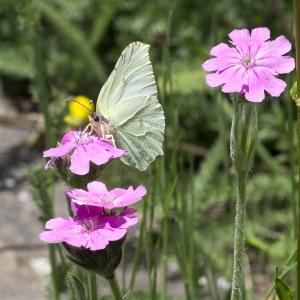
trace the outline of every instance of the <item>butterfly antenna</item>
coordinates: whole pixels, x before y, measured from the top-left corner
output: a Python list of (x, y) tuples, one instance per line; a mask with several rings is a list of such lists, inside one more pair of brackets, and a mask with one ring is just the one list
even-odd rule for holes
[[(67, 98), (66, 103), (72, 102), (70, 101), (73, 101), (87, 109), (89, 112), (93, 113), (90, 109), (83, 104), (74, 99), (68, 99)], [(92, 104), (93, 103), (91, 99), (90, 104)]]

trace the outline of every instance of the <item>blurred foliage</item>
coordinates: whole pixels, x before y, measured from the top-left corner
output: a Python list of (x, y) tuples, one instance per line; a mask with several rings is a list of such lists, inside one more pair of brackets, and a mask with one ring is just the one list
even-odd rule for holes
[[(200, 64), (207, 58), (212, 45), (228, 39), (227, 34), (234, 28), (265, 26), (270, 28), (273, 37), (283, 34), (290, 39), (292, 31), (292, 6), (290, 1), (268, 0), (269, 1), (233, 0), (221, 1), (208, 3), (204, 0), (192, 1), (173, 0), (155, 1), (130, 0), (126, 1), (114, 0), (96, 1), (92, 0), (76, 1), (67, 0), (63, 1), (32, 0), (28, 1), (20, 0), (2, 0), (0, 4), (0, 45), (1, 49), (0, 66), (0, 78), (7, 77), (32, 80), (34, 76), (33, 60), (31, 48), (31, 40), (28, 31), (35, 19), (37, 20), (34, 25), (42, 50), (42, 56), (46, 71), (49, 85), (53, 95), (58, 90), (67, 91), (71, 94), (84, 94), (94, 100), (121, 52), (129, 43), (138, 40), (151, 45), (151, 55), (155, 70), (160, 70), (160, 64), (162, 60), (162, 49), (166, 42), (167, 22), (169, 11), (173, 11), (171, 27), (171, 58), (175, 80), (174, 83), (185, 81), (174, 90), (175, 94), (182, 91), (186, 94), (204, 88), (203, 72)], [(189, 72), (189, 66), (192, 66), (192, 72)], [(4, 90), (10, 88), (4, 85)], [(183, 84), (185, 89), (180, 90)], [(189, 73), (187, 78), (185, 73)]]
[[(1, 0), (0, 5), (0, 84), (3, 92), (13, 97), (22, 94), (34, 98), (38, 95), (38, 89), (32, 37), (34, 33), (38, 41), (49, 98), (52, 103), (50, 111), (54, 120), (63, 120), (63, 110), (60, 105), (70, 95), (85, 95), (91, 99), (96, 100), (101, 87), (110, 73), (122, 50), (130, 43), (137, 40), (151, 45), (150, 54), (167, 120), (165, 157), (158, 161), (165, 164), (165, 182), (157, 174), (157, 181), (161, 180), (159, 188), (153, 187), (153, 202), (162, 203), (162, 195), (171, 190), (176, 177), (177, 183), (170, 207), (155, 205), (156, 217), (160, 221), (167, 218), (175, 232), (184, 231), (185, 235), (180, 234), (173, 240), (171, 257), (177, 258), (186, 285), (192, 273), (195, 286), (199, 288), (198, 279), (205, 275), (209, 264), (216, 276), (223, 275), (230, 281), (235, 192), (235, 180), (229, 156), (229, 141), (231, 104), (227, 96), (207, 86), (201, 64), (208, 58), (211, 47), (219, 43), (228, 41), (228, 33), (237, 28), (269, 27), (272, 39), (284, 34), (292, 43), (293, 8), (290, 0), (269, 0), (263, 1), (241, 0), (208, 1), (200, 0), (155, 0), (151, 1), (137, 0), (105, 0), (101, 1), (87, 0), (29, 0)], [(275, 263), (283, 267), (294, 248), (295, 222), (295, 200), (293, 194), (296, 182), (295, 168), (296, 138), (295, 107), (289, 98), (287, 90), (279, 99), (267, 99), (260, 105), (259, 120), (259, 140), (252, 172), (249, 179), (247, 210), (247, 253), (253, 276), (261, 272), (272, 279)], [(141, 175), (118, 166), (117, 174), (125, 174), (123, 184), (148, 180)], [(58, 140), (63, 126), (53, 122), (54, 140)], [(193, 211), (196, 215), (187, 229), (184, 222)], [(283, 77), (291, 88), (295, 73)], [(194, 243), (193, 248), (182, 249), (183, 243)], [(172, 17), (170, 28), (167, 22), (171, 11)], [(112, 176), (111, 183), (119, 182), (116, 176)], [(181, 258), (182, 251), (186, 251), (186, 261)], [(190, 260), (192, 265), (190, 269), (184, 264)], [(152, 236), (155, 230), (150, 228), (148, 234)], [(294, 56), (293, 49), (288, 55)], [(167, 50), (169, 54), (167, 60), (165, 55)], [(292, 274), (287, 281), (294, 279)], [(167, 34), (170, 29), (170, 41)], [(168, 73), (166, 82), (166, 68)]]

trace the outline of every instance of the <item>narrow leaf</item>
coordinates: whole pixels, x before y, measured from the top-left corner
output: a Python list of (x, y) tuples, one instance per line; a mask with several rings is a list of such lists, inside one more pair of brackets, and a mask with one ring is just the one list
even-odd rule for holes
[(293, 299), (290, 288), (279, 278), (277, 276), (278, 271), (278, 267), (276, 267), (276, 271), (275, 284), (274, 286), (278, 297), (280, 300), (291, 300)]
[(74, 274), (68, 273), (68, 278), (73, 291), (74, 296), (76, 300), (86, 300), (86, 298), (84, 288), (81, 282)]

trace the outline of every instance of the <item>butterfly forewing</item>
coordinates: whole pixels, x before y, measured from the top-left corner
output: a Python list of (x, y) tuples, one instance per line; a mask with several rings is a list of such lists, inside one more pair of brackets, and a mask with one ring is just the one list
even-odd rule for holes
[(157, 95), (157, 89), (152, 66), (149, 57), (149, 45), (144, 44), (139, 42), (135, 42), (127, 46), (121, 55), (108, 79), (100, 91), (97, 101), (97, 111), (106, 118), (110, 118), (108, 112), (111, 107), (129, 97), (136, 95)]

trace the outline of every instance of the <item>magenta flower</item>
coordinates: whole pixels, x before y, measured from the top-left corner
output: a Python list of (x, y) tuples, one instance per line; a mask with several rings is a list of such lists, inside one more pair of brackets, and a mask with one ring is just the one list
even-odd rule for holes
[(61, 157), (70, 154), (71, 158), (70, 170), (75, 174), (80, 175), (85, 175), (89, 172), (90, 166), (90, 161), (99, 166), (99, 165), (107, 163), (111, 158), (117, 158), (128, 153), (124, 150), (118, 149), (113, 146), (98, 136), (94, 136), (87, 132), (75, 131), (71, 131), (64, 135), (62, 141), (61, 146), (44, 151), (43, 157), (51, 157), (51, 160), (46, 164), (45, 169), (48, 169), (57, 157)]
[(291, 72), (295, 67), (295, 60), (290, 56), (281, 56), (291, 50), (291, 44), (284, 36), (280, 36), (273, 41), (267, 41), (270, 37), (270, 32), (268, 28), (257, 28), (252, 30), (251, 35), (247, 29), (237, 30), (233, 30), (229, 35), (233, 48), (223, 43), (212, 48), (210, 54), (217, 57), (209, 59), (201, 65), (205, 71), (217, 71), (216, 73), (207, 75), (206, 80), (207, 84), (212, 87), (223, 85), (222, 91), (226, 93), (231, 93), (236, 92), (241, 94), (245, 93), (245, 97), (248, 101), (255, 102), (261, 102), (265, 96), (264, 90), (273, 96), (279, 96), (284, 90), (286, 86), (286, 82), (274, 77), (279, 74)]
[(72, 199), (72, 201), (80, 205), (89, 205), (107, 208), (107, 209), (111, 209), (119, 207), (125, 207), (130, 205), (142, 199), (142, 198), (147, 192), (145, 187), (141, 185), (134, 190), (131, 185), (128, 189), (116, 188), (110, 191), (108, 191), (105, 184), (98, 181), (94, 181), (87, 184), (87, 191), (80, 189), (72, 189), (67, 192), (68, 196)]
[(83, 205), (78, 205), (74, 203), (72, 207), (76, 215), (74, 218), (71, 217), (67, 220), (60, 218), (55, 218), (48, 221), (44, 227), (48, 230), (41, 233), (38, 237), (42, 240), (49, 243), (56, 243), (65, 242), (76, 247), (83, 247), (92, 250), (97, 250), (104, 249), (110, 241), (116, 241), (122, 238), (127, 233), (127, 228), (137, 223), (138, 219), (135, 215), (131, 215), (138, 210), (131, 208), (126, 209), (117, 216), (103, 216), (103, 208)]

